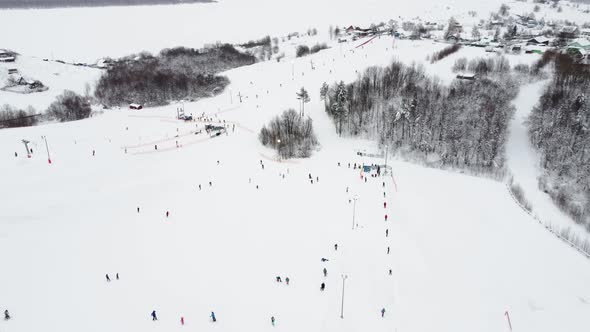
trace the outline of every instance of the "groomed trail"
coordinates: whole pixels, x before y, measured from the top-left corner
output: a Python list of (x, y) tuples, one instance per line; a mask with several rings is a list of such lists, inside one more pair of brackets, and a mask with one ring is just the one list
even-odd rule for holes
[(516, 183), (522, 187), (525, 197), (532, 207), (532, 213), (544, 224), (557, 231), (561, 229), (569, 229), (582, 240), (590, 240), (590, 234), (582, 227), (578, 225), (569, 217), (559, 210), (550, 197), (539, 188), (539, 179), (543, 172), (540, 167), (540, 158), (530, 142), (526, 122), (533, 108), (538, 102), (548, 81), (541, 81), (523, 86), (513, 103), (516, 108), (516, 112), (510, 123), (507, 147), (507, 166)]
[[(586, 332), (590, 322), (590, 262), (534, 223), (514, 202), (501, 182), (390, 160), (398, 190), (390, 178), (361, 177), (354, 165), (380, 163), (384, 160), (359, 157), (356, 150), (379, 151), (374, 141), (338, 137), (319, 97), (322, 82), (351, 81), (366, 67), (387, 64), (394, 58), (410, 63), (445, 45), (397, 41), (394, 50), (390, 38), (378, 38), (368, 47), (353, 49), (354, 45), (335, 47), (305, 58), (260, 63), (226, 72), (232, 83), (225, 92), (213, 98), (185, 104), (185, 113), (213, 115), (220, 110), (240, 105), (239, 109), (219, 115), (219, 120), (240, 124), (234, 132), (191, 145), (179, 136), (180, 149), (171, 137), (195, 129), (197, 124), (174, 121), (177, 105), (144, 109), (139, 117), (129, 117), (137, 111), (118, 110), (80, 121), (0, 131), (0, 171), (1, 175), (0, 250), (3, 254), (0, 277), (0, 309), (9, 309), (13, 319), (0, 322), (0, 330), (11, 332), (50, 331), (74, 332), (83, 331), (280, 331), (289, 332), (416, 331), (495, 332), (508, 330), (505, 312), (509, 313), (514, 331), (551, 331)], [(305, 111), (313, 120), (321, 148), (310, 158), (286, 163), (270, 160), (275, 153), (261, 146), (256, 134), (272, 117), (299, 104), (294, 94), (304, 85), (312, 98)], [(162, 140), (165, 153), (125, 154), (121, 147)], [(23, 155), (22, 138), (30, 139), (34, 152), (30, 159)], [(41, 136), (47, 136), (53, 164), (48, 165)], [(425, 65), (428, 71), (446, 77), (441, 64)], [(342, 275), (346, 275), (344, 311), (341, 319)], [(105, 274), (120, 273), (120, 280), (105, 281)], [(476, 54), (482, 50), (461, 50), (457, 56)], [(250, 96), (240, 104), (230, 93)], [(151, 310), (157, 311), (158, 321), (151, 321)], [(213, 310), (217, 317), (215, 324), (208, 317)], [(276, 317), (276, 326), (271, 326), (270, 317)], [(317, 65), (310, 70), (310, 59)]]

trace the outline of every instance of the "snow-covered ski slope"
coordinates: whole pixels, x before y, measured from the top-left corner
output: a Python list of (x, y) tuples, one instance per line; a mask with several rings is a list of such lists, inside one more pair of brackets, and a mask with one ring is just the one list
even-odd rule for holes
[[(204, 124), (175, 121), (176, 105), (139, 111), (113, 110), (82, 121), (0, 131), (1, 208), (0, 213), (0, 310), (9, 309), (13, 319), (0, 322), (0, 330), (7, 332), (40, 331), (293, 331), (508, 331), (507, 310), (515, 331), (587, 331), (590, 324), (590, 262), (537, 224), (513, 202), (503, 183), (391, 160), (394, 177), (361, 180), (359, 172), (348, 165), (383, 161), (355, 156), (356, 149), (377, 150), (373, 142), (337, 137), (318, 96), (323, 81), (352, 80), (364, 67), (388, 64), (392, 58), (421, 62), (432, 49), (419, 51), (423, 43), (395, 42), (383, 37), (352, 53), (352, 43), (324, 51), (308, 58), (261, 63), (226, 72), (232, 83), (220, 96), (184, 105), (188, 114), (205, 114), (230, 126), (228, 134), (213, 139), (190, 133)], [(299, 105), (294, 93), (303, 85), (310, 92), (311, 102), (306, 106), (322, 146), (310, 159), (276, 162), (274, 153), (260, 146), (256, 136), (262, 124), (285, 109)], [(25, 158), (21, 139), (31, 140), (33, 158)], [(347, 274), (343, 320), (341, 316), (342, 274)], [(42, 135), (47, 136), (53, 164), (48, 165)], [(353, 198), (357, 198), (355, 226), (353, 222)], [(217, 323), (209, 322), (210, 311), (216, 312)], [(151, 321), (151, 310), (157, 311), (159, 321)], [(435, 65), (425, 65), (428, 71), (437, 72)], [(270, 316), (276, 317), (276, 327), (271, 327)], [(326, 291), (320, 292), (320, 283), (326, 282)], [(107, 272), (113, 281), (105, 282)]]
[(590, 240), (590, 235), (582, 226), (575, 223), (554, 204), (550, 196), (539, 188), (539, 178), (543, 171), (540, 166), (540, 158), (530, 142), (526, 122), (533, 108), (538, 101), (548, 81), (541, 81), (523, 86), (514, 102), (516, 112), (510, 124), (509, 135), (507, 146), (507, 166), (515, 182), (521, 186), (527, 200), (531, 205), (533, 214), (543, 223), (556, 232), (567, 229), (578, 238), (580, 242)]
[[(184, 46), (199, 48), (205, 43), (214, 43), (218, 41), (236, 43), (267, 36), (284, 36), (292, 32), (302, 32), (306, 29), (316, 27), (320, 33), (327, 35), (329, 26), (367, 26), (372, 23), (387, 22), (391, 19), (407, 20), (419, 17), (424, 21), (446, 23), (452, 15), (467, 27), (488, 19), (491, 12), (497, 12), (501, 4), (506, 3), (511, 7), (511, 13), (523, 15), (533, 12), (534, 3), (530, 2), (498, 0), (481, 1), (465, 0), (418, 0), (414, 1), (386, 0), (345, 1), (337, 0), (279, 0), (220, 0), (215, 3), (151, 6), (72, 8), (29, 10), (0, 10), (0, 48), (10, 48), (23, 54), (29, 54), (72, 62), (93, 62), (102, 56), (119, 57), (143, 51), (157, 52), (166, 47)], [(563, 10), (558, 12), (547, 5), (541, 5), (541, 11), (534, 16), (548, 20), (568, 20), (581, 24), (588, 21), (588, 15), (581, 11), (589, 5), (576, 8), (567, 1), (561, 1)], [(477, 16), (471, 16), (468, 12), (475, 12)]]

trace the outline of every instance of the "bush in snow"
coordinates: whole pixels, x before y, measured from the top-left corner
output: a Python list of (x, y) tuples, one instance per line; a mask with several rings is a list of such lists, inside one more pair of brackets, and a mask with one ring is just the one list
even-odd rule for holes
[(520, 204), (521, 206), (527, 210), (527, 211), (532, 212), (532, 207), (530, 203), (526, 198), (524, 194), (524, 192), (521, 186), (517, 183), (516, 183), (512, 180), (511, 179), (510, 190), (515, 198)]
[(486, 75), (494, 73), (506, 73), (510, 71), (510, 65), (508, 61), (505, 57), (501, 56), (499, 57), (483, 58), (479, 58), (473, 59), (469, 61), (467, 66), (467, 70), (473, 73), (480, 75)]
[(301, 57), (316, 53), (322, 50), (327, 49), (329, 48), (326, 43), (319, 43), (314, 45), (310, 48), (308, 46), (304, 45), (299, 45), (296, 49), (296, 57)]
[(449, 46), (448, 46), (443, 49), (439, 51), (434, 53), (430, 58), (430, 63), (434, 63), (441, 60), (450, 55), (457, 52), (461, 47), (461, 45), (459, 44), (453, 44)]
[(242, 47), (247, 48), (251, 48), (261, 46), (266, 46), (270, 47), (271, 45), (271, 40), (270, 36), (267, 36), (258, 40), (252, 40), (246, 43), (242, 44), (239, 45)]
[(455, 62), (452, 68), (453, 72), (458, 72), (465, 71), (467, 68), (467, 59), (463, 57), (462, 58), (458, 58)]
[(303, 158), (311, 156), (311, 152), (318, 144), (314, 132), (311, 118), (304, 118), (293, 109), (289, 109), (281, 115), (276, 117), (270, 121), (270, 123), (262, 128), (259, 134), (259, 139), (264, 146), (273, 147), (282, 158), (290, 158), (294, 157)]
[(521, 74), (527, 74), (531, 73), (531, 71), (530, 67), (526, 64), (516, 64), (513, 69), (517, 72)]
[(296, 57), (300, 57), (307, 56), (309, 53), (310, 55), (310, 50), (308, 46), (304, 45), (298, 45), (296, 49)]
[(314, 54), (322, 50), (327, 49), (328, 49), (328, 47), (326, 43), (318, 43), (311, 47), (310, 52), (312, 54)]
[(62, 95), (58, 96), (56, 101), (51, 104), (47, 110), (49, 116), (58, 120), (61, 122), (71, 121), (83, 119), (89, 117), (91, 113), (91, 107), (88, 100), (72, 91), (65, 90)]

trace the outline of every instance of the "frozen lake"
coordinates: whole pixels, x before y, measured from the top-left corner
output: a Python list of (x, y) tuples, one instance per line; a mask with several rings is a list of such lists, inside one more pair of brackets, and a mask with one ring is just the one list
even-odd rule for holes
[(47, 8), (70, 7), (108, 6), (135, 5), (145, 5), (168, 4), (213, 2), (212, 0), (0, 0), (0, 8)]

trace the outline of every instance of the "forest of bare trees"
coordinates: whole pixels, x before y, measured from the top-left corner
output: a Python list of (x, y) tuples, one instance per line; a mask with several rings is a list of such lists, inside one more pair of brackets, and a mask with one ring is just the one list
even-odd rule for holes
[(383, 145), (387, 145), (396, 152), (439, 167), (457, 167), (479, 172), (492, 173), (501, 172), (504, 162), (504, 147), (507, 136), (507, 124), (514, 111), (511, 101), (518, 93), (518, 86), (508, 73), (494, 70), (503, 66), (492, 63), (476, 81), (455, 80), (449, 87), (426, 75), (421, 67), (403, 65), (397, 61), (384, 68), (373, 67), (368, 69), (353, 84), (336, 83), (331, 86), (325, 84), (319, 93), (325, 102), (326, 111), (333, 119), (339, 135), (361, 136), (376, 139)]
[(256, 57), (238, 52), (232, 45), (224, 44), (205, 50), (198, 50), (180, 47), (161, 51), (159, 55), (155, 56), (145, 53), (138, 56), (127, 57), (118, 61), (101, 77), (96, 86), (95, 95), (99, 102), (107, 106), (118, 106), (133, 103), (140, 103), (146, 105), (163, 105), (173, 100), (190, 99), (213, 96), (223, 91), (229, 82), (228, 78), (216, 74), (222, 71), (241, 66), (255, 63)]
[(545, 190), (563, 210), (579, 223), (584, 224), (590, 231), (590, 104), (588, 100), (590, 81), (590, 67), (578, 64), (570, 57), (566, 55), (553, 53), (544, 56), (546, 62), (548, 58), (553, 61), (555, 67), (554, 76), (531, 115), (529, 119), (529, 133), (533, 144), (538, 150), (541, 156), (541, 165), (547, 173), (541, 181), (541, 188)]

